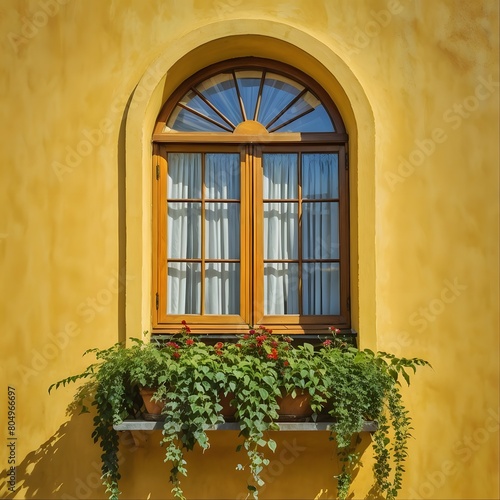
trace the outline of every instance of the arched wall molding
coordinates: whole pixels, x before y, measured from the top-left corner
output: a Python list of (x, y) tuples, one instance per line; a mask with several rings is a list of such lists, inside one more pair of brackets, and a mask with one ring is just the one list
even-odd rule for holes
[(221, 21), (195, 29), (181, 38), (172, 41), (147, 68), (131, 96), (126, 118), (125, 142), (126, 202), (126, 274), (135, 277), (126, 291), (125, 313), (127, 338), (136, 337), (138, 333), (150, 328), (151, 314), (151, 195), (152, 189), (151, 138), (156, 119), (167, 98), (187, 77), (210, 64), (235, 57), (252, 56), (274, 59), (293, 65), (310, 75), (330, 94), (341, 114), (350, 138), (350, 172), (351, 236), (351, 300), (353, 326), (360, 332), (360, 341), (363, 347), (376, 348), (375, 245), (375, 124), (371, 105), (363, 88), (353, 71), (332, 47), (310, 34), (281, 22), (245, 19)]

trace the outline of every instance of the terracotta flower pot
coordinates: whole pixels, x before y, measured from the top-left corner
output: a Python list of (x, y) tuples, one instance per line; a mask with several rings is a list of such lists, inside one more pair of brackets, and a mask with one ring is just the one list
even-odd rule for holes
[(144, 405), (146, 409), (147, 415), (144, 417), (151, 416), (157, 416), (161, 415), (162, 410), (166, 403), (159, 401), (152, 401), (152, 397), (157, 389), (151, 388), (140, 388), (139, 391), (143, 399)]
[(297, 390), (295, 398), (290, 394), (286, 394), (282, 391), (283, 396), (276, 399), (280, 407), (278, 411), (279, 417), (279, 421), (296, 421), (305, 420), (313, 414), (313, 411), (310, 404), (311, 398), (307, 391)]
[(318, 421), (332, 421), (332, 417), (329, 413), (333, 408), (334, 407), (333, 402), (334, 401), (328, 400), (323, 405), (323, 407), (321, 411), (318, 416)]

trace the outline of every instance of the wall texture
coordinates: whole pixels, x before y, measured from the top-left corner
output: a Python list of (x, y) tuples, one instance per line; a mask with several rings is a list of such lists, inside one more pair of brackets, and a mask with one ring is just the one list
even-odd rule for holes
[[(498, 7), (497, 0), (369, 0), (292, 0), (271, 2), (264, 0), (4, 0), (0, 5), (0, 123), (0, 261), (2, 281), (0, 292), (2, 394), (0, 412), (6, 416), (9, 387), (16, 398), (15, 441), (2, 418), (0, 468), (8, 473), (13, 458), (16, 466), (15, 493), (2, 481), (2, 496), (25, 498), (99, 499), (106, 496), (99, 483), (99, 450), (90, 440), (91, 416), (66, 415), (71, 389), (47, 395), (49, 384), (87, 365), (81, 354), (90, 347), (105, 347), (147, 328), (149, 267), (148, 144), (154, 119), (170, 89), (208, 62), (237, 55), (259, 55), (293, 61), (320, 81), (338, 103), (351, 137), (355, 304), (355, 320), (361, 343), (400, 355), (425, 357), (434, 367), (420, 372), (405, 395), (415, 421), (402, 499), (493, 499), (499, 497), (498, 461), (499, 290)], [(335, 451), (322, 433), (281, 433), (262, 498), (277, 499), (335, 498)], [(246, 473), (231, 471), (239, 460), (234, 432), (214, 433), (208, 453), (193, 453), (185, 493), (192, 499), (244, 498)], [(169, 498), (170, 487), (155, 433), (137, 448), (128, 436), (123, 436), (123, 499)], [(364, 498), (371, 486), (368, 457), (355, 482), (355, 498)]]

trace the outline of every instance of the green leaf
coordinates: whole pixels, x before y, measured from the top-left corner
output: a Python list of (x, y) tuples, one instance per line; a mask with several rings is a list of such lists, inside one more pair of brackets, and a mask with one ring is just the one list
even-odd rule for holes
[(401, 373), (406, 382), (409, 387), (410, 384), (410, 377), (407, 372), (403, 369), (401, 369)]
[(271, 439), (270, 439), (267, 444), (270, 450), (274, 453), (276, 450), (277, 445), (275, 441)]
[(269, 398), (269, 394), (267, 390), (263, 388), (260, 387), (258, 390), (260, 395), (262, 399), (267, 400)]

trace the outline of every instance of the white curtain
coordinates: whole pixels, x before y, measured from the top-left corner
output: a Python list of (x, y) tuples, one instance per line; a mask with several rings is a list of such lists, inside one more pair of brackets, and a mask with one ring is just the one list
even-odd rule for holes
[[(263, 161), (264, 178), (263, 183), (264, 213), (264, 259), (280, 261), (298, 259), (298, 160), (296, 154), (263, 154)], [(266, 315), (283, 314), (299, 314), (298, 276), (298, 263), (269, 262), (264, 264), (264, 309)], [(267, 200), (281, 200), (279, 201), (265, 201)]]
[[(339, 207), (338, 200), (338, 155), (333, 153), (315, 153), (302, 155), (302, 256), (304, 260), (312, 259), (316, 260), (339, 259)], [(340, 314), (340, 291), (339, 264), (334, 262), (303, 263), (302, 273), (303, 315), (333, 315)]]
[[(339, 258), (338, 163), (336, 154), (303, 154), (301, 165), (302, 203), (301, 226), (299, 231), (299, 163), (297, 154), (263, 154), (264, 241), (264, 309), (266, 315), (299, 314), (301, 301), (303, 315), (340, 314), (339, 294), (340, 290), (339, 262), (330, 262)], [(204, 164), (200, 153), (170, 153), (168, 157), (167, 256), (169, 260), (167, 286), (168, 295), (167, 310), (168, 314), (201, 314), (202, 287), (205, 314), (239, 314), (240, 295), (240, 158), (238, 154), (216, 153), (206, 154)], [(302, 280), (301, 297), (299, 293), (299, 274)], [(299, 256), (299, 237), (303, 255)], [(202, 259), (202, 244), (204, 252), (205, 264)], [(205, 277), (202, 284), (202, 264)]]
[[(239, 314), (240, 268), (239, 264), (240, 252), (240, 197), (239, 154), (205, 154), (204, 184), (202, 181), (202, 155), (198, 153), (169, 153), (168, 158), (168, 178), (167, 195), (169, 200), (189, 199), (190, 201), (168, 201), (167, 240), (167, 256), (169, 260), (167, 286), (168, 299), (166, 311), (170, 314), (201, 314), (202, 244), (204, 245), (205, 259), (217, 261), (205, 263), (204, 298), (206, 314)], [(202, 242), (202, 207), (201, 194), (204, 188), (205, 205), (204, 210), (204, 242)], [(172, 262), (172, 259), (195, 259), (199, 262)], [(238, 262), (216, 262), (231, 259)]]
[[(315, 154), (302, 154), (301, 172), (302, 182), (302, 207), (300, 235), (298, 222), (298, 157), (294, 154), (267, 154), (263, 155), (264, 174), (264, 260), (278, 261), (264, 263), (264, 290), (265, 314), (299, 314), (299, 300), (302, 300), (302, 313), (306, 315), (330, 315), (339, 314), (340, 309), (339, 266), (338, 262), (320, 262), (339, 258), (338, 195), (338, 158), (336, 154)], [(302, 298), (299, 297), (299, 265), (298, 244), (300, 236), (302, 247), (302, 260), (316, 260), (316, 262), (302, 262)], [(297, 262), (278, 262), (289, 260)]]
[[(201, 201), (169, 201), (167, 207), (167, 259), (201, 259)], [(169, 261), (167, 283), (167, 314), (199, 314), (201, 310), (201, 268), (198, 262), (173, 262)], [(168, 153), (168, 162), (167, 195), (168, 200), (201, 200), (201, 194), (202, 158), (200, 153)]]
[[(205, 196), (207, 200), (218, 200), (206, 203), (205, 214), (205, 258), (210, 259), (231, 259), (240, 261), (240, 158), (238, 154), (206, 154), (205, 175)], [(240, 267), (239, 262), (209, 262), (205, 271), (205, 314), (238, 314), (240, 309)]]

